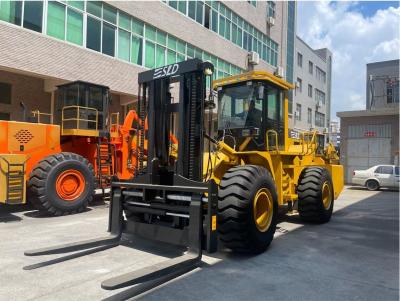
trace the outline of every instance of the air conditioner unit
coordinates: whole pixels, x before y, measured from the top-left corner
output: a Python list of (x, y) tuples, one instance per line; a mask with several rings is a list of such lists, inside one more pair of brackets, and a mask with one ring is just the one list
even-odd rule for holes
[(300, 84), (297, 80), (295, 83), (295, 87), (298, 88), (300, 88)]
[(296, 118), (300, 117), (300, 113), (297, 111), (295, 111), (295, 116)]
[(322, 101), (317, 101), (316, 106), (317, 108), (321, 108), (322, 106)]
[(274, 26), (275, 24), (275, 18), (270, 16), (270, 17), (267, 18), (267, 24), (271, 26)]
[(259, 54), (257, 52), (253, 51), (252, 51), (248, 53), (248, 63), (252, 65), (258, 65), (260, 60)]
[(282, 66), (278, 66), (275, 71), (274, 73), (277, 77), (284, 78), (284, 68)]

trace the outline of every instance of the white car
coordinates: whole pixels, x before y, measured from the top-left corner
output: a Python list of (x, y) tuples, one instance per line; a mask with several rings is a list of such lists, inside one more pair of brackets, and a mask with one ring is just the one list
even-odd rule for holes
[(391, 165), (377, 165), (365, 170), (355, 170), (353, 173), (352, 182), (353, 184), (365, 186), (370, 191), (377, 190), (381, 187), (394, 188), (399, 188), (400, 181), (399, 172), (399, 166)]

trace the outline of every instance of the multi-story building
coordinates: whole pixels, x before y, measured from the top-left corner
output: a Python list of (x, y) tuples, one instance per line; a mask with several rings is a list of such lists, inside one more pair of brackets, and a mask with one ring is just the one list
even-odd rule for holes
[(295, 51), (294, 77), (295, 87), (293, 105), (293, 112), (290, 124), (294, 130), (305, 130), (316, 129), (324, 133), (330, 124), (331, 96), (331, 86), (332, 54), (329, 49), (313, 49), (300, 38), (296, 36)]
[(399, 64), (399, 60), (392, 60), (367, 64), (366, 99), (366, 110), (338, 112), (337, 115), (341, 120), (341, 142), (340, 146), (341, 156), (341, 162), (344, 166), (345, 170), (345, 181), (350, 182), (353, 171), (357, 169), (365, 169), (378, 164), (399, 164)]
[(335, 147), (339, 147), (340, 145), (340, 125), (338, 121), (332, 121), (330, 122), (329, 133), (329, 140)]
[[(255, 1), (226, 2), (212, 1), (137, 1), (128, 2), (99, 1), (16, 1), (0, 0), (0, 119), (22, 120), (19, 104), (23, 100), (28, 108), (53, 113), (57, 96), (54, 91), (57, 85), (65, 82), (81, 80), (111, 87), (113, 105), (110, 110), (123, 112), (135, 103), (138, 94), (137, 74), (147, 68), (153, 68), (195, 57), (211, 61), (215, 66), (217, 78), (237, 74), (251, 68), (281, 73), (285, 69), (285, 76), (292, 81), (293, 75), (293, 54), (295, 26), (295, 2)], [(249, 52), (256, 52), (260, 59), (254, 61), (255, 65), (249, 65)]]

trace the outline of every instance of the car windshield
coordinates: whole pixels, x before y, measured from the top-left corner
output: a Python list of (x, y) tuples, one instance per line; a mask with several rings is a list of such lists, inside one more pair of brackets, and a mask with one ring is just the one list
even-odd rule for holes
[(218, 91), (218, 103), (219, 107), (218, 118), (218, 129), (223, 130), (227, 128), (259, 127), (262, 121), (262, 107), (263, 103), (262, 99), (257, 99), (256, 95), (258, 90), (250, 81), (250, 84), (234, 86), (223, 88)]

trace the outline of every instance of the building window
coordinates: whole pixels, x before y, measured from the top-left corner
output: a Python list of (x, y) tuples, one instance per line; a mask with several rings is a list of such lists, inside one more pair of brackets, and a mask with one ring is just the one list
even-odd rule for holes
[(88, 16), (87, 19), (87, 28), (86, 43), (86, 47), (93, 50), (98, 51), (100, 52), (101, 48), (101, 21), (98, 20), (94, 18)]
[(248, 2), (248, 3), (255, 7), (257, 7), (257, 1), (255, 0), (251, 0), (246, 2)]
[(267, 16), (270, 17), (275, 18), (276, 6), (276, 5), (275, 1), (267, 1)]
[(47, 35), (63, 40), (65, 39), (65, 11), (66, 7), (62, 4), (57, 2), (52, 1), (48, 3), (47, 26)]
[(307, 123), (311, 125), (312, 123), (312, 109), (310, 108), (308, 108), (307, 113)]
[(296, 120), (301, 121), (301, 104), (296, 104), (296, 108), (295, 117)]
[(317, 66), (316, 67), (316, 76), (318, 80), (324, 83), (326, 83), (326, 73), (321, 69)]
[(0, 120), (10, 120), (10, 113), (2, 112), (0, 112)]
[(115, 34), (116, 28), (113, 26), (106, 23), (103, 23), (103, 27), (102, 44), (102, 53), (112, 56), (114, 56), (115, 52)]
[(399, 80), (390, 80), (386, 83), (387, 103), (399, 103)]
[(43, 1), (25, 1), (24, 4), (24, 16), (23, 27), (34, 31), (41, 32), (42, 32), (43, 7)]
[(297, 65), (300, 67), (302, 67), (303, 63), (302, 65), (303, 61), (303, 57), (301, 53), (299, 51), (297, 54)]
[(67, 13), (67, 41), (81, 46), (83, 43), (83, 17), (82, 13), (80, 13), (72, 9), (68, 8)]
[(319, 112), (315, 112), (315, 125), (319, 127), (324, 127), (325, 125), (325, 114)]
[(312, 93), (313, 89), (312, 85), (308, 84), (308, 96), (312, 98)]
[(129, 61), (130, 59), (130, 33), (124, 30), (120, 29), (118, 31), (118, 58), (123, 59), (121, 60)]
[(6, 0), (1, 0), (0, 3), (0, 20), (8, 22), (13, 24), (20, 25), (21, 25), (22, 4), (22, 1)]
[(1, 83), (0, 81), (0, 103), (5, 104), (11, 104), (12, 94), (12, 85), (7, 83)]
[(315, 89), (315, 99), (317, 103), (325, 104), (325, 93), (319, 90), (320, 89)]
[(309, 61), (309, 73), (312, 74), (313, 74), (313, 70), (314, 66), (313, 67), (313, 62)]
[(298, 90), (301, 94), (302, 90), (302, 79), (301, 78), (297, 78), (297, 89), (295, 90)]

